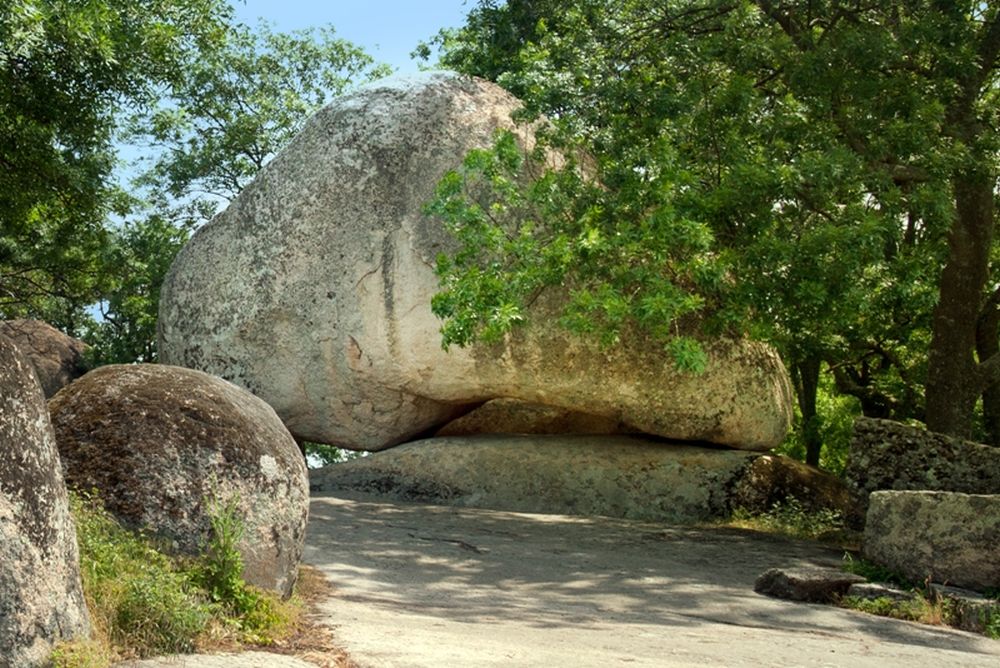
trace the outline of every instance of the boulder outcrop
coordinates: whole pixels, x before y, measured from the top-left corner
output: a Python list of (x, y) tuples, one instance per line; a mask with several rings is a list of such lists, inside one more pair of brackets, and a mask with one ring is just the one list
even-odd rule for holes
[(960, 492), (968, 494), (1000, 494), (1000, 449), (964, 440), (891, 421), (861, 417), (856, 420), (844, 477), (862, 509), (867, 508), (868, 495), (877, 490), (923, 490)]
[(82, 593), (75, 528), (70, 514), (60, 461), (41, 388), (30, 364), (10, 340), (0, 334), (0, 665), (27, 668), (48, 665), (51, 651), (56, 641), (88, 636), (90, 629), (89, 617)]
[(786, 372), (775, 352), (759, 343), (725, 340), (707, 342), (708, 368), (700, 375), (680, 373), (660, 345), (635, 337), (608, 351), (553, 326), (553, 314), (540, 299), (532, 323), (502, 344), (444, 351), (430, 299), (438, 290), (434, 258), (455, 244), (441, 224), (421, 213), (443, 174), (458, 167), (468, 150), (489, 146), (498, 128), (511, 129), (525, 147), (533, 146), (532, 128), (514, 125), (509, 117), (520, 103), (496, 85), (446, 72), (375, 82), (323, 108), (222, 214), (195, 234), (176, 259), (163, 285), (159, 323), (161, 361), (210, 372), (245, 387), (272, 405), (295, 437), (354, 449), (381, 450), (428, 432), (483, 402), (500, 396), (581, 412), (649, 434), (765, 451), (782, 441), (791, 420), (791, 394)]
[(82, 375), (86, 371), (83, 356), (87, 346), (81, 341), (69, 336), (48, 324), (38, 320), (9, 320), (0, 322), (0, 336), (8, 337), (35, 369), (45, 397), (50, 398), (60, 389)]
[(83, 489), (97, 488), (107, 509), (130, 527), (142, 527), (172, 542), (179, 553), (201, 554), (211, 535), (211, 517), (232, 503), (245, 531), (238, 547), (243, 556), (245, 581), (259, 587), (289, 595), (296, 578), (302, 551), (308, 508), (308, 487), (304, 462), (296, 443), (269, 406), (243, 389), (202, 372), (163, 365), (115, 365), (98, 368), (59, 392), (50, 402), (52, 420), (68, 483)]
[(981, 591), (1000, 587), (1000, 561), (997, 556), (1000, 545), (1000, 495), (980, 495), (949, 492), (919, 491), (879, 491), (871, 494), (865, 526), (862, 550), (866, 558), (904, 575), (915, 582), (932, 581)]
[(825, 508), (848, 514), (850, 496), (837, 479), (787, 458), (751, 452), (652, 441), (625, 436), (551, 435), (485, 435), (465, 437), (441, 437), (419, 441), (310, 472), (310, 487), (315, 492), (353, 490), (397, 499), (514, 511), (613, 517), (679, 523), (687, 523), (726, 517), (737, 507), (753, 512), (769, 509), (774, 503), (794, 497), (809, 509)]

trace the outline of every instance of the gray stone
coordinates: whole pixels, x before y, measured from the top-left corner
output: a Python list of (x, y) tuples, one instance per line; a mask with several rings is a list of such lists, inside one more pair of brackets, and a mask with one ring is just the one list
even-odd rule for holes
[(467, 414), (448, 423), (436, 432), (434, 436), (462, 436), (484, 434), (620, 434), (631, 432), (627, 426), (615, 420), (568, 409), (530, 403), (514, 399), (501, 398), (489, 401)]
[(247, 388), (270, 403), (296, 437), (354, 449), (381, 450), (431, 431), (483, 401), (503, 396), (578, 411), (625, 424), (632, 430), (679, 439), (708, 441), (745, 449), (766, 450), (781, 442), (790, 423), (792, 394), (785, 369), (773, 350), (759, 343), (725, 340), (706, 342), (708, 369), (701, 375), (680, 372), (659, 343), (629, 335), (610, 350), (554, 327), (560, 296), (548, 293), (535, 302), (531, 323), (500, 345), (441, 350), (440, 323), (429, 308), (438, 287), (434, 258), (455, 243), (442, 224), (421, 213), (442, 175), (459, 166), (468, 150), (490, 145), (498, 128), (512, 129), (525, 147), (534, 145), (531, 127), (515, 127), (509, 117), (520, 103), (494, 84), (445, 72), (379, 81), (340, 98), (314, 116), (303, 130), (214, 221), (200, 229), (180, 252), (162, 286), (159, 325), (160, 354), (163, 362), (204, 370)]
[(48, 324), (37, 320), (10, 320), (0, 322), (0, 335), (10, 338), (34, 368), (46, 398), (53, 396), (57, 391), (80, 376), (86, 371), (83, 356), (87, 346), (81, 341), (67, 335)]
[(861, 417), (856, 420), (844, 477), (862, 508), (866, 508), (869, 494), (877, 490), (924, 490), (961, 492), (971, 494), (1000, 494), (1000, 449), (909, 426), (896, 422)]
[(0, 665), (26, 668), (47, 665), (54, 642), (88, 636), (90, 623), (82, 592), (75, 528), (69, 512), (68, 499), (52, 429), (41, 388), (31, 366), (10, 340), (0, 334)]
[(294, 584), (301, 555), (308, 510), (308, 486), (304, 462), (297, 445), (269, 406), (243, 389), (201, 372), (163, 365), (114, 365), (97, 368), (58, 393), (49, 403), (57, 442), (65, 465), (68, 484), (84, 489), (97, 488), (108, 510), (130, 527), (143, 527), (169, 540), (180, 553), (195, 554), (202, 552), (211, 534), (210, 519), (223, 506), (233, 502), (246, 531), (238, 546), (243, 556), (246, 582), (288, 596)]
[(778, 598), (804, 602), (825, 603), (834, 602), (847, 593), (851, 586), (864, 582), (864, 577), (829, 568), (807, 568), (787, 569), (771, 568), (760, 575), (754, 585), (754, 592)]
[(931, 583), (930, 588), (934, 595), (947, 602), (950, 610), (949, 625), (965, 630), (982, 634), (992, 619), (1000, 618), (1000, 601), (995, 598), (989, 598), (970, 590), (938, 584)]
[(468, 437), (443, 437), (414, 442), (362, 458), (311, 471), (311, 488), (316, 492), (351, 490), (378, 494), (388, 498), (517, 511), (613, 517), (687, 523), (728, 516), (736, 506), (757, 512), (793, 494), (808, 507), (829, 507), (850, 498), (834, 477), (816, 473), (787, 458), (742, 451), (649, 441), (625, 436), (547, 435), (485, 435)]
[(316, 664), (296, 657), (259, 651), (235, 653), (179, 655), (121, 662), (115, 665), (114, 668), (316, 668)]
[(918, 582), (926, 580), (979, 590), (1000, 587), (1000, 495), (976, 495), (948, 492), (914, 491), (878, 491), (870, 496), (863, 541), (863, 553), (866, 558)]

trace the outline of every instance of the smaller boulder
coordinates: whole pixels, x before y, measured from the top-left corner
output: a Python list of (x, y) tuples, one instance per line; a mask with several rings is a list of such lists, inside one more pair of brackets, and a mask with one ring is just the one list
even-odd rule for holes
[(836, 569), (828, 568), (811, 568), (787, 569), (771, 568), (759, 576), (754, 585), (754, 591), (761, 594), (794, 601), (821, 603), (831, 603), (846, 594), (851, 586), (865, 582), (865, 578)]
[(790, 458), (777, 455), (763, 454), (753, 458), (732, 490), (732, 506), (753, 512), (765, 512), (779, 503), (786, 503), (793, 498), (806, 512), (831, 511), (838, 513), (842, 520), (849, 522), (861, 513), (850, 492), (841, 480), (835, 476)]
[(917, 582), (928, 580), (976, 590), (1000, 587), (1000, 560), (997, 555), (1000, 544), (1000, 495), (977, 495), (947, 492), (919, 491), (879, 491), (870, 495), (862, 548), (864, 557)]
[(65, 334), (47, 323), (37, 320), (10, 320), (0, 322), (0, 335), (5, 336), (11, 340), (34, 368), (40, 382), (45, 398), (50, 398), (60, 389), (85, 373), (86, 369), (83, 356), (87, 346), (81, 341)]
[(855, 422), (847, 464), (844, 474), (845, 482), (855, 496), (863, 519), (869, 494), (878, 490), (922, 490), (960, 492), (968, 494), (1000, 494), (1000, 449), (909, 426), (898, 422), (860, 417)]
[(162, 365), (111, 365), (94, 370), (58, 393), (49, 405), (68, 484), (83, 489), (97, 488), (108, 510), (128, 526), (147, 529), (171, 542), (179, 552), (194, 555), (203, 551), (211, 535), (211, 517), (228, 504), (234, 504), (246, 531), (238, 546), (244, 561), (244, 580), (256, 586), (290, 596), (302, 552), (308, 508), (308, 486), (304, 461), (297, 445), (271, 408), (259, 398), (225, 381), (197, 371)]
[(11, 341), (0, 335), (0, 666), (27, 668), (48, 665), (53, 645), (60, 640), (86, 637), (91, 629), (82, 591), (75, 527), (71, 517), (59, 457), (41, 388), (30, 364)]

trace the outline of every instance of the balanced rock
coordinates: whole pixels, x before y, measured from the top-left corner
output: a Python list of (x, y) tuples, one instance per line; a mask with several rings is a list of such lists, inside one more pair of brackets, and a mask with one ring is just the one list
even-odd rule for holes
[(822, 508), (847, 513), (848, 493), (833, 476), (822, 474), (788, 458), (752, 452), (659, 442), (619, 435), (484, 435), (465, 437), (439, 437), (415, 442), (310, 472), (310, 487), (315, 492), (357, 491), (393, 499), (512, 511), (610, 517), (678, 523), (724, 518), (738, 507), (752, 512), (768, 510), (775, 501), (786, 501), (794, 495), (809, 510)]
[(42, 391), (30, 364), (7, 338), (0, 336), (0, 665), (26, 667), (49, 665), (49, 656), (55, 642), (89, 635), (89, 618), (82, 591), (75, 528), (70, 514), (60, 461)]
[(68, 483), (82, 489), (96, 488), (109, 511), (128, 526), (146, 529), (171, 541), (180, 553), (201, 554), (211, 535), (211, 518), (232, 504), (245, 530), (238, 547), (243, 557), (246, 582), (288, 596), (295, 581), (302, 552), (308, 508), (308, 487), (304, 462), (296, 443), (269, 406), (243, 389), (201, 372), (163, 365), (115, 365), (98, 368), (59, 392), (50, 402), (52, 420)]
[(870, 495), (862, 546), (865, 558), (902, 574), (915, 582), (932, 581), (981, 591), (1000, 587), (1000, 496), (927, 491), (878, 491)]
[(558, 303), (548, 308), (540, 299), (531, 322), (503, 344), (442, 351), (439, 322), (429, 307), (438, 287), (434, 258), (455, 245), (442, 224), (421, 213), (444, 173), (459, 166), (468, 150), (490, 146), (498, 128), (511, 129), (525, 148), (534, 145), (530, 127), (516, 127), (509, 118), (520, 102), (494, 84), (454, 74), (436, 73), (375, 82), (322, 109), (221, 215), (199, 230), (179, 253), (163, 285), (159, 321), (159, 349), (163, 362), (204, 370), (247, 388), (271, 404), (296, 437), (356, 449), (380, 450), (424, 434), (490, 398), (505, 397), (569, 409), (627, 425), (630, 430), (680, 439), (709, 441), (747, 449), (769, 449), (782, 441), (790, 422), (790, 386), (782, 364), (774, 351), (758, 343), (724, 340), (705, 343), (709, 364), (704, 374), (682, 373), (658, 343), (634, 336), (609, 351), (553, 326)]
[(83, 374), (85, 370), (83, 355), (86, 349), (86, 344), (79, 340), (69, 336), (48, 324), (38, 320), (10, 320), (0, 322), (0, 336), (8, 337), (35, 369), (45, 397), (50, 398), (60, 389)]

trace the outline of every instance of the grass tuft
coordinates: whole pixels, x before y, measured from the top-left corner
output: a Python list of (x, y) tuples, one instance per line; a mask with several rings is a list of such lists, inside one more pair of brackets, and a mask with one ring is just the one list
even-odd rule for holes
[(752, 512), (742, 508), (735, 509), (726, 523), (731, 526), (784, 535), (801, 539), (841, 542), (850, 538), (847, 534), (843, 518), (840, 512), (828, 509), (810, 510), (794, 497), (790, 497), (783, 502), (777, 502), (766, 512)]
[(211, 510), (212, 537), (203, 556), (195, 559), (170, 556), (152, 537), (124, 528), (104, 507), (96, 493), (70, 493), (71, 511), (76, 523), (84, 594), (95, 630), (92, 638), (57, 645), (52, 657), (55, 668), (104, 668), (114, 661), (211, 649), (233, 649), (246, 645), (269, 646), (292, 632), (301, 606), (296, 600), (284, 602), (274, 595), (251, 587), (242, 580), (243, 561), (236, 547), (244, 529), (235, 504), (217, 505)]

